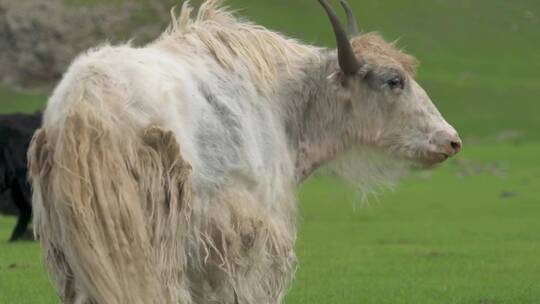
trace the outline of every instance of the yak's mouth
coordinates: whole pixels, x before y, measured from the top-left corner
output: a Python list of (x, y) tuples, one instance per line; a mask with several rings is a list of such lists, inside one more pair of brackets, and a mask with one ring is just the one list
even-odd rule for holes
[(397, 157), (410, 163), (412, 169), (429, 169), (434, 167), (444, 162), (452, 156), (444, 152), (428, 151), (423, 151), (412, 155), (408, 154), (399, 156)]
[(434, 167), (442, 163), (455, 156), (460, 150), (452, 151), (442, 151), (439, 149), (433, 149), (433, 146), (427, 149), (422, 151), (418, 151), (418, 153), (414, 154), (414, 157), (409, 157), (409, 160), (413, 162), (413, 167), (420, 169), (429, 169)]
[(448, 151), (443, 151), (443, 150), (428, 144), (427, 144), (416, 147), (408, 146), (377, 146), (374, 151), (378, 151), (389, 156), (395, 160), (404, 162), (412, 169), (430, 169), (444, 162), (455, 155), (457, 153), (452, 153)]
[(418, 160), (418, 161), (423, 168), (431, 168), (446, 161), (451, 156), (447, 154), (440, 152), (429, 152), (425, 154), (424, 154), (422, 158)]
[(395, 139), (393, 143), (387, 141), (377, 145), (378, 151), (383, 151), (395, 159), (404, 161), (409, 164), (415, 169), (428, 169), (444, 162), (459, 153), (461, 149), (461, 141), (446, 145), (442, 145), (428, 141), (420, 141), (407, 143), (403, 144), (401, 139), (397, 143)]

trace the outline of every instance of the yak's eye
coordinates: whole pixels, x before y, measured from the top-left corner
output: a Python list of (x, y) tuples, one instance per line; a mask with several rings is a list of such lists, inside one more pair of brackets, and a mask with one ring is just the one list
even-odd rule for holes
[(399, 89), (403, 89), (404, 87), (404, 81), (402, 77), (400, 76), (394, 76), (386, 81), (386, 85), (392, 90)]

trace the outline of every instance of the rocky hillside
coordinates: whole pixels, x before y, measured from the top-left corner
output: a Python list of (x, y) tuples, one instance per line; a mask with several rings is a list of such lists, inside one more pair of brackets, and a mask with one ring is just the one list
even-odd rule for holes
[(139, 44), (154, 38), (165, 28), (168, 21), (168, 2), (164, 0), (145, 2), (140, 1), (118, 2), (114, 4), (105, 4), (86, 6), (67, 5), (61, 0), (0, 0), (0, 60), (0, 83), (5, 85), (22, 89), (41, 90), (50, 88), (60, 77), (73, 58), (82, 51), (105, 41), (119, 42), (135, 36), (134, 44)]

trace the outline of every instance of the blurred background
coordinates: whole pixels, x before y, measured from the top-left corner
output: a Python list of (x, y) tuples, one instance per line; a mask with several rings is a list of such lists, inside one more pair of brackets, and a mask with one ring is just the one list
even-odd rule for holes
[[(413, 0), (349, 0), (364, 32), (378, 31), (388, 40), (398, 40), (398, 45), (422, 61), (417, 77), (444, 116), (460, 133), (464, 141), (463, 153), (434, 171), (414, 173), (395, 189), (363, 203), (352, 189), (323, 173), (318, 173), (304, 184), (301, 190), (301, 222), (297, 252), (301, 266), (285, 303), (473, 303), (477, 304), (540, 303), (540, 0)], [(81, 51), (104, 42), (121, 43), (135, 37), (133, 44), (140, 46), (156, 37), (169, 23), (169, 8), (181, 2), (165, 0), (111, 1), (99, 0), (0, 0), (0, 113), (32, 113), (44, 108), (48, 95), (72, 59)], [(34, 242), (7, 243), (16, 220), (14, 216), (0, 215), (0, 303), (58, 303), (57, 299), (41, 263), (38, 244)], [(315, 0), (228, 0), (227, 4), (252, 21), (312, 44), (334, 47), (333, 33), (323, 11)], [(1, 200), (0, 210), (15, 213), (8, 200)], [(337, 9), (339, 1), (331, 0)]]

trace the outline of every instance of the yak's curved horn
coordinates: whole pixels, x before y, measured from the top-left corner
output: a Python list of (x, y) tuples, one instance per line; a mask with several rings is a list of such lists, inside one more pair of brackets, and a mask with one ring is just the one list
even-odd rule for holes
[(354, 15), (353, 11), (349, 3), (345, 0), (340, 0), (340, 2), (344, 9), (346, 13), (348, 21), (348, 25), (349, 35), (354, 36), (358, 34), (359, 34), (359, 29), (357, 20)]
[(331, 7), (326, 0), (318, 0), (325, 10), (330, 20), (333, 27), (336, 38), (338, 55), (339, 65), (343, 72), (347, 75), (352, 75), (357, 73), (361, 66), (356, 57), (353, 50), (349, 40), (348, 36), (342, 26), (335, 12)]

